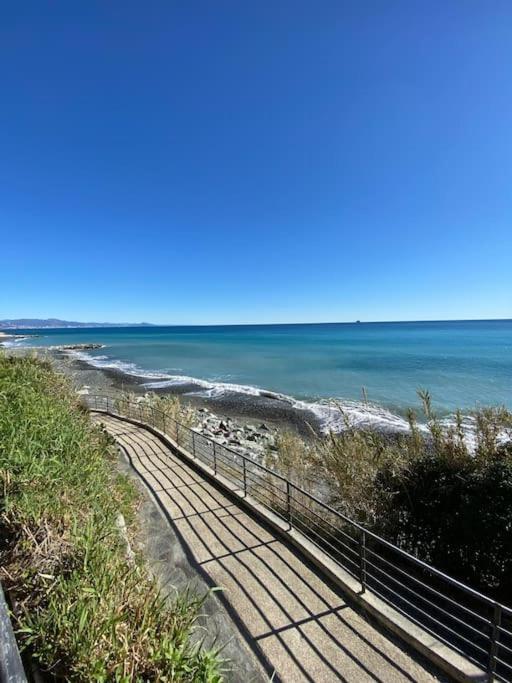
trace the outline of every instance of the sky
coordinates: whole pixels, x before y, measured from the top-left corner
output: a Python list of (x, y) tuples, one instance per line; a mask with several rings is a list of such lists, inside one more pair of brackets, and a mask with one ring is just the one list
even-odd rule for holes
[(184, 324), (496, 318), (512, 318), (512, 5), (509, 0), (390, 0), (168, 1), (7, 1), (0, 7), (0, 318), (29, 317)]

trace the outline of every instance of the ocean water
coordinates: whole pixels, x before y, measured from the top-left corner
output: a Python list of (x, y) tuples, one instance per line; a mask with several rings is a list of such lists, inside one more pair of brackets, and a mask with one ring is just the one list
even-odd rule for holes
[[(330, 399), (337, 399), (356, 420), (380, 422), (399, 427), (405, 425), (403, 417), (408, 407), (419, 407), (417, 388), (428, 388), (439, 415), (450, 415), (457, 407), (467, 412), (479, 405), (505, 405), (512, 409), (512, 320), (501, 321), (429, 322), (235, 326), (107, 328), (27, 330), (23, 333), (42, 335), (16, 344), (43, 346), (94, 342), (104, 345), (103, 349), (77, 354), (97, 367), (113, 368), (144, 378), (149, 388), (185, 384), (198, 393), (213, 398), (229, 393), (247, 397), (269, 392), (301, 409), (312, 409), (330, 427), (340, 416), (329, 407)], [(370, 402), (369, 407), (362, 399), (363, 386)]]

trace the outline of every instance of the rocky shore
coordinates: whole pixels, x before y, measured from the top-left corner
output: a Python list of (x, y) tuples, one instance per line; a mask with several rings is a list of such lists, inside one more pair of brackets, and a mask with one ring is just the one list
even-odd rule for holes
[[(173, 395), (179, 397), (181, 403), (194, 411), (193, 429), (239, 452), (257, 458), (261, 457), (265, 451), (274, 449), (276, 436), (280, 430), (295, 432), (310, 439), (312, 431), (319, 431), (320, 426), (314, 414), (300, 413), (292, 407), (270, 396), (253, 397), (236, 394), (210, 398), (191, 393), (195, 387), (180, 385), (178, 386), (152, 390), (151, 393), (163, 396)], [(113, 368), (96, 368), (74, 354), (80, 344), (54, 347), (26, 348), (9, 348), (8, 353), (19, 355), (36, 352), (43, 358), (51, 362), (57, 371), (64, 373), (69, 377), (80, 394), (92, 394), (96, 392), (117, 391), (132, 393), (142, 398), (149, 393), (144, 378), (132, 376)]]
[(76, 343), (78, 344), (52, 346), (48, 347), (49, 350), (56, 351), (80, 351), (95, 350), (106, 347), (104, 344), (96, 343)]
[(208, 409), (203, 407), (195, 410), (195, 418), (192, 428), (195, 432), (199, 433), (237, 452), (260, 460), (268, 450), (273, 451), (277, 450), (276, 444), (277, 428), (272, 428), (263, 422), (259, 426), (249, 423), (243, 424), (230, 418), (223, 418), (216, 415)]
[[(0, 329), (0, 346), (4, 346), (5, 342), (20, 341), (28, 338), (28, 335), (25, 335), (8, 332), (8, 333)], [(31, 335), (31, 337), (35, 337), (37, 335)]]
[(320, 434), (321, 426), (316, 414), (306, 411), (300, 412), (290, 404), (276, 399), (273, 395), (245, 396), (235, 392), (213, 397), (206, 396), (198, 390), (197, 384), (184, 384), (148, 389), (146, 378), (135, 376), (114, 368), (96, 368), (80, 357), (76, 357), (75, 352), (84, 349), (61, 347), (38, 349), (38, 353), (42, 353), (48, 359), (61, 371), (71, 377), (77, 389), (81, 390), (85, 386), (91, 394), (96, 390), (109, 390), (128, 392), (143, 396), (149, 392), (162, 396), (177, 396), (183, 404), (196, 409), (203, 408), (225, 421), (229, 419), (241, 426), (265, 424), (270, 430), (283, 429), (295, 432), (306, 438), (310, 438), (312, 431)]

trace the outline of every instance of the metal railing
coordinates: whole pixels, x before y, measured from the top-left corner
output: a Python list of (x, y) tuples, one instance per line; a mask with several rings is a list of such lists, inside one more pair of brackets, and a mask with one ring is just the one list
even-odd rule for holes
[(83, 396), (89, 409), (115, 414), (150, 425), (165, 433), (183, 449), (234, 485), (241, 495), (251, 497), (304, 535), (361, 584), (361, 592), (370, 590), (404, 616), (486, 671), (488, 681), (512, 682), (512, 610), (438, 570), (358, 524), (286, 478), (256, 461), (189, 428), (153, 406), (118, 395), (106, 394)]
[(12, 626), (8, 607), (1, 584), (0, 585), (0, 683), (27, 683), (26, 675)]

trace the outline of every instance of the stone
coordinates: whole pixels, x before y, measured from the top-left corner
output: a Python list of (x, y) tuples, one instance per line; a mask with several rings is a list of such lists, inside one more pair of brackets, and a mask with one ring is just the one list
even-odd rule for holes
[(99, 349), (104, 347), (104, 345), (99, 343), (82, 343), (80, 344), (64, 345), (60, 347), (63, 350), (92, 350)]

